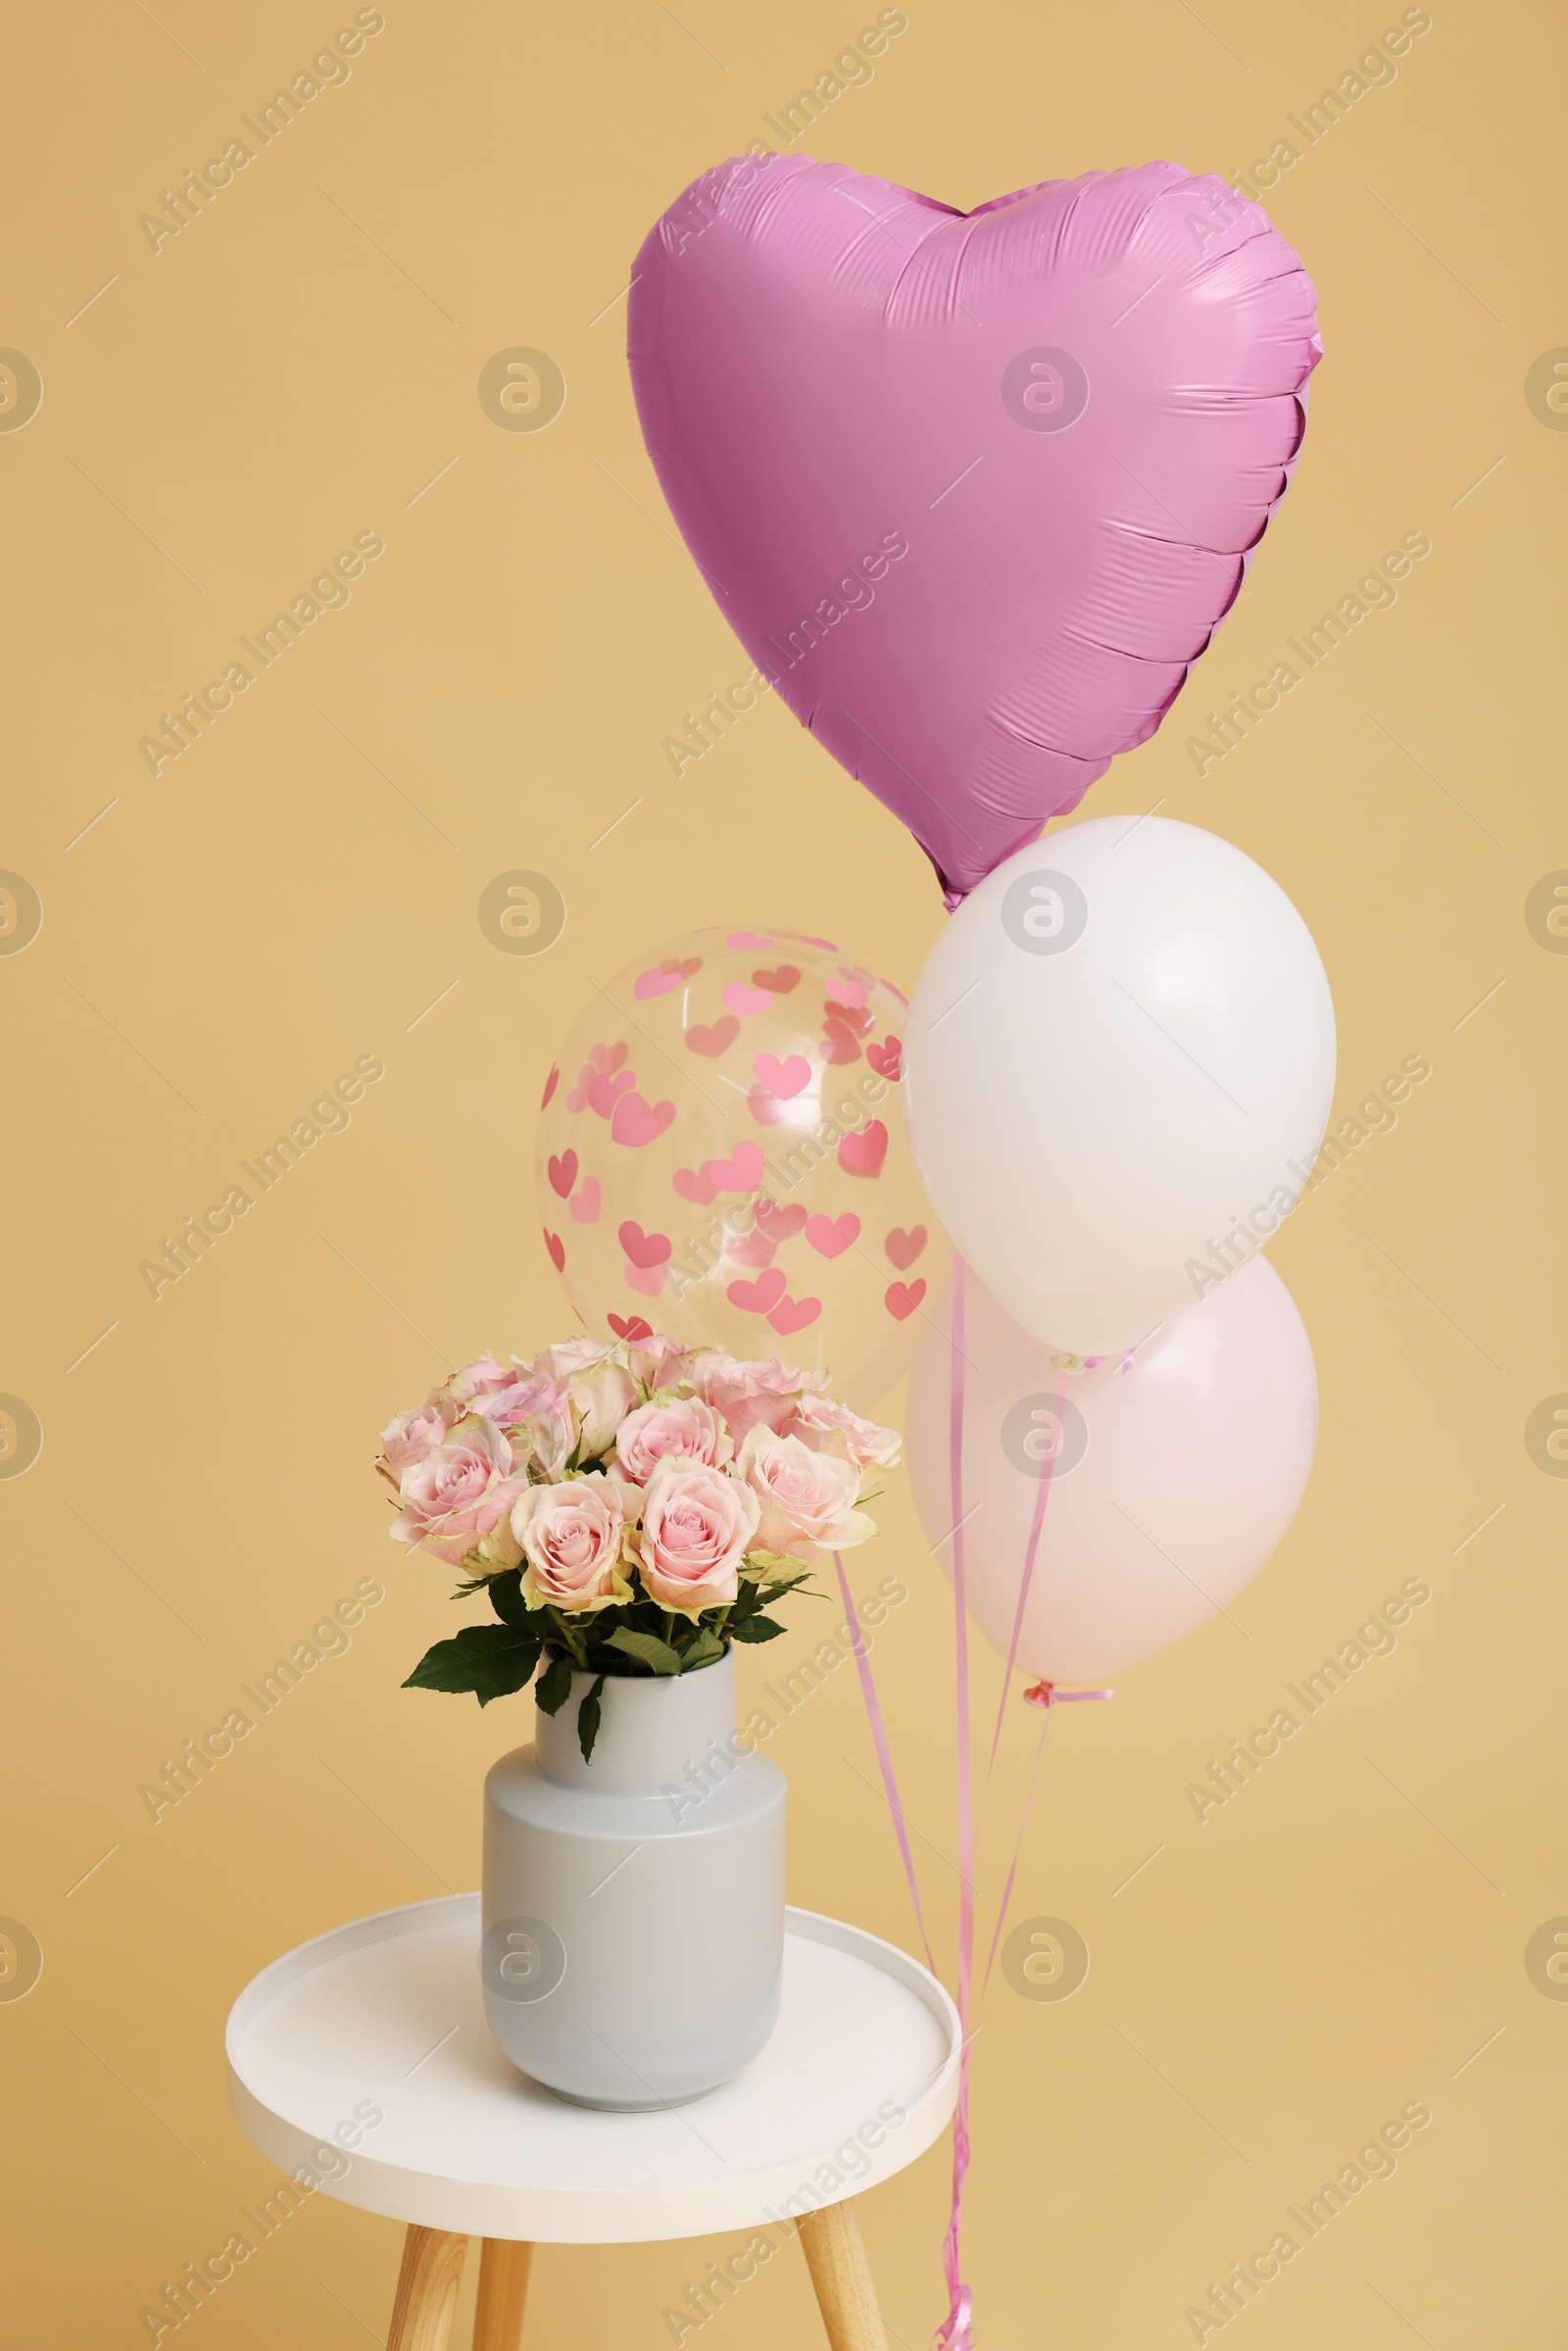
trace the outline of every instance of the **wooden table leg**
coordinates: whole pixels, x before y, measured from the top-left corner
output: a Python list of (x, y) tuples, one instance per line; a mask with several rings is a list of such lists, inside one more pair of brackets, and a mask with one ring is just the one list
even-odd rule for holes
[(386, 2351), (446, 2351), (467, 2246), (466, 2236), (440, 2231), (412, 2224), (408, 2227)]
[(533, 2249), (528, 2241), (485, 2239), (481, 2243), (481, 2259), (472, 2351), (518, 2351)]
[(832, 2351), (888, 2351), (887, 2339), (853, 2200), (812, 2212), (800, 2220), (799, 2232)]

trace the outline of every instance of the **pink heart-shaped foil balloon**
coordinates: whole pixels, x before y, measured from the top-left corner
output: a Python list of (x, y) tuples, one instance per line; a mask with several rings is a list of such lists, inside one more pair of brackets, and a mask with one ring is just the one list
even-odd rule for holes
[(671, 510), (721, 609), (756, 662), (826, 749), (908, 826), (930, 855), (953, 902), (1081, 797), (1113, 757), (1152, 736), (1232, 601), (1292, 471), (1304, 429), (1306, 380), (1320, 354), (1313, 289), (1297, 256), (1260, 210), (1216, 179), (1162, 162), (1023, 189), (965, 214), (891, 183), (800, 154), (742, 158), (706, 174), (655, 225), (634, 266), (627, 333), (642, 430)]

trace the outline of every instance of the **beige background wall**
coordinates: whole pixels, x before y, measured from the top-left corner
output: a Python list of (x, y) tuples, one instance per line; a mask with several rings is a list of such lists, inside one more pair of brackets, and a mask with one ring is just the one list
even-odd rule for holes
[[(346, 1917), (476, 1882), (479, 1776), (525, 1719), (397, 1689), (450, 1615), (443, 1573), (393, 1553), (368, 1470), (373, 1430), (479, 1345), (532, 1348), (565, 1320), (531, 1202), (531, 1115), (553, 1049), (594, 983), (645, 945), (707, 920), (777, 921), (843, 939), (907, 988), (942, 915), (923, 858), (770, 699), (674, 789), (660, 741), (746, 663), (673, 534), (637, 437), (616, 297), (646, 225), (703, 167), (748, 145), (859, 28), (850, 6), (626, 0), (592, 13), (385, 0), (384, 28), (194, 222), (154, 252), (138, 222), (333, 34), (332, 8), (98, 0), (84, 10), (13, 12), (6, 41), (8, 271), (0, 339), (39, 371), (42, 407), (0, 440), (9, 687), (0, 863), (38, 894), (42, 930), (0, 962), (9, 1134), (0, 1387), (38, 1416), (42, 1454), (1, 1487), (7, 1819), (0, 1908), (38, 1940), (42, 1980), (0, 2007), (8, 2116), (4, 2335), (36, 2351), (145, 2341), (137, 2313), (272, 2180), (226, 2116), (220, 2028), (234, 1992), (273, 1954)], [(1345, 1109), (1412, 1053), (1433, 1075), (1292, 1222), (1275, 1250), (1318, 1350), (1323, 1427), (1314, 1483), (1288, 1543), (1225, 1622), (1054, 1724), (1017, 1911), (1070, 1920), (1093, 1953), (1088, 1982), (1059, 2005), (994, 1986), (978, 2047), (970, 2254), (988, 2344), (1179, 2345), (1186, 2311), (1409, 2101), (1433, 2116), (1400, 2158), (1233, 2324), (1261, 2346), (1542, 2350), (1563, 2339), (1563, 2003), (1526, 1943), (1568, 1907), (1561, 1792), (1564, 1472), (1526, 1425), (1568, 1382), (1563, 1324), (1563, 944), (1525, 908), (1568, 857), (1555, 712), (1565, 417), (1526, 373), (1568, 340), (1558, 267), (1562, 23), (1550, 9), (1433, 0), (1430, 30), (1272, 190), (1272, 212), (1319, 282), (1326, 346), (1302, 467), (1240, 606), (1160, 735), (1094, 789), (1085, 813), (1161, 808), (1237, 840), (1292, 892), (1335, 985)], [(907, 28), (827, 112), (810, 148), (967, 205), (1026, 180), (1152, 156), (1247, 169), (1397, 10), (909, 0)], [(840, 1677), (786, 1729), (794, 1897), (906, 1940), (911, 1930), (856, 1693)], [(399, 2231), (317, 2198), (183, 2331), (216, 2351), (383, 2337)], [(946, 1594), (900, 1492), (876, 1562), (912, 1586), (879, 1651), (933, 1902), (952, 1914), (953, 1761)], [(719, 2246), (545, 2252), (529, 2339), (655, 2350), (664, 2308)], [(1244, 748), (1197, 779), (1183, 738), (1410, 529), (1433, 555)], [(361, 1054), (385, 1065), (352, 1116), (155, 1303), (137, 1266)], [(156, 1826), (137, 1790), (364, 1577), (386, 1591), (339, 1654)], [(1410, 1576), (1432, 1598), (1244, 1793), (1200, 1822), (1183, 1790)], [(335, 610), (155, 779), (137, 742), (363, 531), (385, 544)], [(920, 2346), (939, 2315), (940, 2155), (871, 2198), (865, 2219), (897, 2340)], [(498, 954), (475, 916), (486, 884), (518, 866), (555, 878), (568, 923), (546, 957)], [(515, 345), (551, 354), (568, 394), (549, 432), (500, 430), (476, 395), (485, 363)], [(722, 2351), (814, 2340), (803, 2266), (792, 2254), (705, 2333)], [(1018, 1796), (1023, 1720), (999, 1775), (994, 1830)]]

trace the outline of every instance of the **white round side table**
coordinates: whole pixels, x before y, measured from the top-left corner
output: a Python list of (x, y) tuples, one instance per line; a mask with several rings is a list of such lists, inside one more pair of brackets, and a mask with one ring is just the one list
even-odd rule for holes
[[(886, 2340), (851, 2197), (906, 2168), (941, 2134), (956, 2103), (960, 2034), (956, 2011), (939, 1982), (901, 1950), (847, 1924), (792, 1908), (788, 1913), (781, 2019), (765, 2051), (737, 2079), (690, 2104), (638, 2113), (602, 2113), (562, 2102), (515, 2071), (492, 2041), (484, 2018), (478, 1961), (480, 1895), (467, 1892), (381, 1913), (317, 1937), (263, 1970), (235, 2002), (225, 2031), (231, 2108), (260, 2151), (332, 2196), (409, 2224), (387, 2351), (445, 2351), (469, 2235), (483, 2238), (474, 2351), (517, 2351), (532, 2245), (655, 2240), (752, 2229), (770, 2247), (798, 2227), (833, 2351), (886, 2351)], [(731, 2257), (726, 2292), (748, 2276), (746, 2252)]]

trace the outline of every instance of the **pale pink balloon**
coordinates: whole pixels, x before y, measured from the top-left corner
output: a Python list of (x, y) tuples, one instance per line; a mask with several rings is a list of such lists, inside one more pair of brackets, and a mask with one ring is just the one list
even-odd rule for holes
[(1272, 1555), (1290, 1526), (1309, 1475), (1316, 1434), (1316, 1384), (1308, 1337), (1287, 1289), (1267, 1261), (1256, 1256), (1143, 1347), (1125, 1369), (1118, 1358), (1076, 1373), (1010, 1320), (971, 1274), (965, 1277), (965, 1386), (961, 1513), (954, 1512), (949, 1462), (951, 1350), (945, 1329), (928, 1327), (909, 1379), (905, 1448), (916, 1506), (936, 1558), (952, 1580), (955, 1515), (966, 1516), (962, 1531), (970, 1615), (993, 1646), (1007, 1655), (1042, 1475), (1049, 1480), (1037, 1558), (1018, 1647), (1019, 1668), (1066, 1687), (1102, 1684), (1174, 1643), (1228, 1606)]

